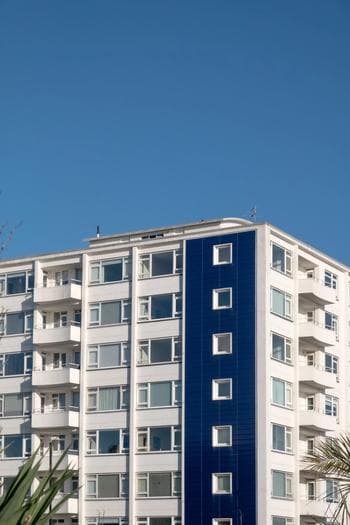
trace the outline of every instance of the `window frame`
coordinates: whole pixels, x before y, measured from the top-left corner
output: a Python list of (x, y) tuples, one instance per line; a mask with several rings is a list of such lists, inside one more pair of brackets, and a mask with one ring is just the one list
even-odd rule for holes
[[(4, 312), (0, 314), (0, 336), (5, 337), (24, 336), (32, 333), (33, 329), (33, 310), (29, 310), (25, 311), (18, 311)], [(7, 332), (7, 320), (8, 316), (14, 314), (23, 314), (23, 332), (10, 333), (9, 335)]]
[[(168, 337), (161, 337), (157, 338), (141, 339), (137, 341), (137, 366), (142, 366), (160, 364), (172, 363), (176, 362), (177, 363), (182, 360), (182, 341), (180, 336), (172, 336)], [(171, 340), (171, 361), (151, 361), (152, 347), (152, 341), (160, 341), (163, 340)], [(140, 359), (140, 352), (141, 346), (145, 349), (147, 349), (147, 360), (142, 362), (142, 356)]]
[[(231, 355), (232, 353), (232, 340), (233, 342), (232, 332), (220, 332), (222, 333), (218, 333), (212, 334), (212, 354), (215, 355)], [(229, 351), (219, 351), (219, 339), (221, 338), (225, 338), (223, 337), (228, 336), (229, 340)]]
[[(8, 272), (0, 275), (0, 297), (15, 296), (24, 295), (28, 294), (32, 292), (34, 287), (34, 270), (21, 270), (23, 271)], [(25, 275), (25, 290), (22, 292), (12, 293), (8, 293), (8, 287), (7, 282), (9, 277), (19, 275)], [(33, 279), (33, 286), (31, 285), (30, 280)]]
[[(181, 497), (182, 490), (181, 489), (181, 471), (157, 471), (159, 472), (151, 471), (145, 472), (137, 472), (135, 478), (136, 487), (135, 488), (135, 493), (136, 499), (142, 499), (146, 498), (157, 499), (162, 499), (177, 498)], [(150, 474), (171, 474), (171, 494), (163, 496), (149, 496), (150, 488)], [(138, 483), (140, 481), (145, 481), (146, 490), (139, 492)], [(180, 482), (180, 490), (176, 489), (177, 482)]]
[[(215, 495), (228, 495), (232, 494), (232, 472), (215, 472), (217, 473), (212, 473), (212, 494)], [(226, 476), (224, 477), (229, 479), (229, 481), (230, 487), (228, 491), (219, 490), (218, 488), (219, 476), (221, 477)]]
[[(293, 409), (293, 383), (290, 382), (280, 378), (275, 377), (271, 377), (271, 404), (282, 408)], [(282, 382), (284, 385), (284, 394), (285, 404), (281, 404), (275, 401), (274, 402), (274, 398), (273, 393), (274, 393), (273, 386), (274, 381)]]
[[(136, 409), (158, 409), (174, 407), (178, 407), (182, 405), (182, 384), (181, 380), (169, 380), (167, 381), (155, 381), (140, 383), (137, 384), (136, 393)], [(162, 405), (156, 406), (150, 405), (151, 399), (151, 385), (157, 384), (161, 383), (171, 383), (171, 405)], [(140, 401), (140, 392), (145, 392), (146, 396), (145, 401)], [(180, 391), (180, 396), (177, 395)]]
[[(31, 454), (31, 438), (32, 438), (31, 434), (25, 433), (27, 434), (0, 434), (0, 459), (19, 459), (28, 458)], [(16, 438), (20, 438), (22, 442), (22, 456), (5, 456), (5, 437)]]
[[(105, 301), (95, 302), (89, 303), (89, 316), (88, 327), (98, 327), (113, 326), (125, 324), (129, 324), (131, 321), (131, 298), (124, 298), (126, 299), (121, 299), (109, 301)], [(120, 322), (106, 323), (107, 324), (102, 323), (101, 312), (101, 308), (102, 304), (106, 304), (108, 303), (120, 303)], [(91, 312), (93, 311), (97, 312), (97, 321), (91, 321)], [(128, 310), (129, 310), (130, 317), (127, 316)]]
[[(212, 400), (215, 401), (221, 401), (232, 400), (232, 378), (215, 378), (217, 379), (212, 379)], [(219, 396), (219, 385), (222, 384), (226, 384), (224, 383), (228, 383), (230, 388), (230, 393), (228, 397)]]
[[(270, 332), (271, 336), (271, 359), (272, 359), (278, 362), (290, 365), (294, 364), (293, 363), (293, 350), (292, 339), (288, 337), (278, 333), (272, 331)], [(284, 359), (280, 359), (273, 354), (274, 348), (274, 336), (283, 340), (283, 347)]]
[[(121, 256), (116, 258), (108, 259), (103, 259), (96, 261), (91, 261), (89, 265), (89, 285), (93, 285), (110, 284), (127, 281), (131, 281), (131, 267), (132, 261), (130, 256)], [(117, 280), (113, 281), (104, 281), (104, 267), (121, 261), (122, 267), (122, 279)], [(98, 278), (94, 279), (92, 275), (93, 270), (97, 270)]]
[[(0, 419), (10, 419), (22, 417), (30, 417), (31, 413), (32, 393), (30, 392), (17, 392), (13, 393), (0, 393)], [(12, 395), (20, 396), (22, 407), (22, 413), (15, 415), (5, 415), (5, 402), (6, 396), (10, 396)]]
[[(232, 425), (214, 425), (216, 426), (212, 426), (212, 447), (219, 448), (223, 448), (232, 447)], [(219, 431), (224, 429), (228, 429), (229, 431), (229, 441), (226, 443), (220, 443), (218, 439)]]
[[(290, 500), (294, 499), (293, 498), (293, 483), (294, 481), (292, 472), (284, 471), (276, 469), (272, 469), (271, 472), (272, 481), (271, 486), (271, 497), (275, 499)], [(285, 495), (283, 496), (278, 495), (274, 495), (273, 490), (273, 477), (274, 473), (284, 474), (284, 491)]]
[[(129, 433), (127, 428), (119, 428), (115, 429), (108, 429), (86, 430), (86, 455), (90, 457), (91, 456), (109, 456), (124, 455), (128, 453), (130, 447), (125, 447), (125, 442), (129, 440)], [(118, 432), (118, 452), (100, 453), (99, 451), (99, 447), (100, 433), (105, 431), (113, 431)], [(95, 449), (89, 448), (90, 441), (95, 435)]]
[[(183, 270), (183, 254), (181, 249), (173, 249), (171, 250), (165, 250), (140, 254), (138, 260), (138, 270), (137, 274), (139, 280), (158, 278), (175, 275), (181, 274)], [(153, 255), (165, 254), (168, 253), (172, 253), (172, 273), (164, 274), (152, 275), (153, 266)], [(148, 273), (143, 271), (143, 264), (148, 262)]]
[[(232, 287), (222, 287), (224, 288), (219, 288), (213, 289), (212, 294), (212, 309), (215, 310), (223, 310), (232, 309), (233, 298), (233, 294)], [(227, 305), (220, 306), (219, 303), (219, 297), (221, 293), (226, 293), (229, 292), (229, 304)]]
[(338, 286), (338, 277), (336, 274), (329, 270), (325, 269), (324, 274), (324, 285), (334, 290), (337, 290)]
[[(215, 266), (219, 266), (223, 265), (232, 264), (233, 260), (233, 248), (232, 243), (227, 242), (229, 243), (225, 243), (214, 245), (213, 248), (213, 265)], [(229, 253), (229, 260), (225, 261), (220, 261), (220, 249), (222, 249), (223, 248), (229, 248), (230, 252)]]
[[(281, 274), (285, 275), (289, 277), (292, 277), (293, 273), (293, 264), (292, 251), (288, 249), (273, 241), (271, 241), (271, 262), (270, 266), (272, 270), (276, 271)], [(279, 269), (275, 266), (274, 265), (274, 261), (273, 252), (274, 246), (278, 248), (284, 252), (283, 265), (284, 263), (284, 271)]]
[[(146, 296), (142, 296), (138, 297), (138, 316), (137, 318), (138, 322), (153, 322), (165, 320), (169, 319), (182, 318), (182, 292), (169, 292), (171, 293), (155, 294)], [(171, 296), (172, 300), (171, 306), (172, 310), (170, 317), (152, 318), (152, 302), (154, 297), (165, 296)]]
[[(293, 321), (293, 299), (291, 294), (285, 291), (271, 285), (270, 290), (270, 313), (279, 317), (286, 320)], [(276, 292), (283, 295), (284, 304), (283, 305), (283, 314), (273, 310), (274, 305), (273, 296), (274, 292)]]
[[(146, 453), (155, 454), (164, 453), (177, 452), (181, 451), (181, 425), (160, 425), (156, 426), (140, 427), (136, 428), (136, 453)], [(151, 450), (151, 441), (150, 436), (152, 428), (170, 428), (170, 432), (171, 442), (170, 449), (158, 450)], [(141, 446), (139, 444), (139, 437), (144, 435), (145, 439), (145, 444)], [(180, 444), (176, 446), (176, 436), (180, 434)]]
[[(98, 412), (102, 413), (111, 412), (115, 412), (124, 410), (128, 410), (129, 406), (129, 387), (126, 383), (126, 385), (110, 385), (94, 387), (87, 387), (87, 406), (86, 411), (87, 413)], [(100, 390), (105, 389), (119, 389), (119, 407), (115, 409), (109, 409), (103, 410), (99, 409), (99, 396)], [(95, 404), (91, 406), (88, 399), (93, 397), (95, 397)]]
[[(93, 345), (88, 345), (87, 360), (87, 370), (99, 370), (115, 368), (121, 368), (130, 366), (130, 345), (126, 340), (121, 342), (116, 342), (104, 343)], [(120, 348), (120, 363), (116, 365), (100, 366), (100, 361), (101, 347), (107, 346), (111, 346), (113, 345), (118, 345)], [(93, 352), (96, 352), (97, 355), (96, 366), (91, 362), (90, 357)]]
[[(107, 473), (86, 474), (86, 490), (85, 499), (90, 500), (106, 500), (125, 499), (129, 496), (126, 490), (123, 490), (123, 487), (127, 487), (128, 481), (128, 477), (127, 473), (115, 472)], [(112, 476), (112, 475), (116, 476), (118, 480), (118, 496), (98, 497), (98, 484), (99, 476)], [(95, 489), (96, 489), (94, 493), (88, 493), (88, 482), (95, 482)]]
[[(271, 449), (273, 452), (289, 454), (293, 454), (293, 428), (286, 425), (284, 425), (277, 423), (271, 423), (271, 441), (272, 441), (271, 445)], [(274, 448), (274, 436), (273, 431), (275, 426), (284, 429), (284, 440), (285, 448), (283, 449)]]
[[(15, 377), (27, 375), (32, 375), (32, 359), (33, 359), (32, 352), (7, 352), (0, 354), (0, 377)], [(5, 374), (6, 368), (6, 356), (11, 356), (18, 355), (23, 355), (23, 372), (16, 374)], [(28, 366), (28, 361), (31, 361), (31, 367)]]

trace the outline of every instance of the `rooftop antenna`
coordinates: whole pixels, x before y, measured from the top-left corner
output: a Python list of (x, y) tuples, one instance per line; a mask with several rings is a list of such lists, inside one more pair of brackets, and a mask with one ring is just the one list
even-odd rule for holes
[(100, 236), (100, 227), (101, 226), (97, 225), (96, 230), (96, 237), (99, 238)]
[(254, 222), (256, 222), (256, 219), (257, 209), (255, 205), (254, 207), (252, 207), (250, 211), (249, 218)]

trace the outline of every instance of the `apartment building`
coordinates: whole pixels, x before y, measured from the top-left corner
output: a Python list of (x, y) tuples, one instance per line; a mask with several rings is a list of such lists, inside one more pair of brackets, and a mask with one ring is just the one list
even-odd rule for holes
[(68, 498), (50, 525), (312, 525), (328, 522), (337, 503), (337, 479), (322, 479), (306, 469), (303, 460), (321, 439), (349, 429), (349, 268), (270, 224), (257, 224), (241, 219), (228, 218), (150, 230), (92, 238), (85, 249), (0, 261), (0, 448), (0, 473), (3, 492), (30, 453), (40, 447), (42, 456), (41, 473), (47, 471), (67, 446), (70, 450), (61, 467), (71, 466), (76, 473), (63, 492), (80, 487), (79, 496)]

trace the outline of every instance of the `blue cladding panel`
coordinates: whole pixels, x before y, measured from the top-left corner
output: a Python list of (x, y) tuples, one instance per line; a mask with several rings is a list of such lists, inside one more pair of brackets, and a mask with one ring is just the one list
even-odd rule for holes
[[(233, 517), (233, 523), (239, 524), (239, 508), (243, 515), (243, 524), (256, 524), (255, 483), (255, 231), (191, 240), (186, 242), (186, 294), (185, 399), (185, 525), (212, 525), (212, 517)], [(213, 448), (211, 441), (211, 426), (220, 424), (233, 424), (233, 447)], [(211, 484), (211, 474), (217, 472), (233, 472), (233, 495), (212, 495)], [(212, 379), (233, 377), (233, 399), (228, 401), (211, 401)], [(233, 355), (212, 355), (212, 333), (233, 332)], [(232, 286), (233, 294), (233, 309), (216, 311), (212, 309), (212, 289)], [(213, 266), (213, 245), (230, 242), (233, 246), (233, 264)]]

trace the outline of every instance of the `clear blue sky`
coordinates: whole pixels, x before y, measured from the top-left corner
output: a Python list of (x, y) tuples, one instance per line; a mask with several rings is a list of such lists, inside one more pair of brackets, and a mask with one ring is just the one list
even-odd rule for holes
[(0, 0), (0, 156), (1, 220), (12, 225), (24, 221), (6, 251), (7, 257), (82, 246), (81, 239), (94, 235), (97, 223), (105, 234), (216, 217), (247, 215), (253, 204), (257, 206), (259, 220), (267, 220), (350, 264), (349, 219), (350, 161), (350, 0), (30, 0)]

